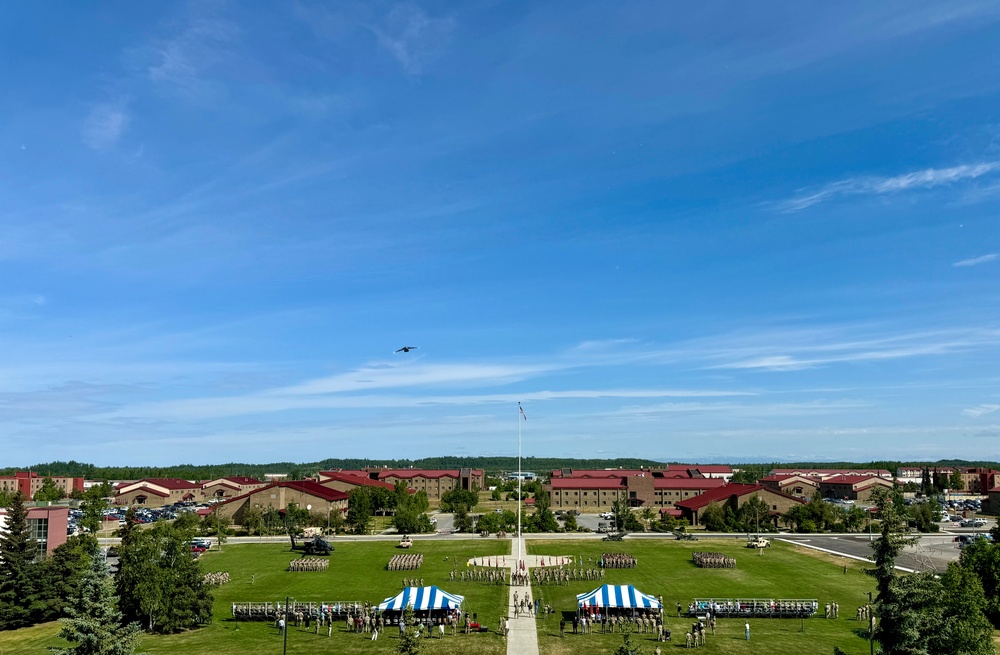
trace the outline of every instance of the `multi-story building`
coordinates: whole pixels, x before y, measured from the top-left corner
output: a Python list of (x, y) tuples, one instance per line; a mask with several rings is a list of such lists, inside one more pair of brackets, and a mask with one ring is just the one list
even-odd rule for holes
[(893, 477), (891, 472), (885, 469), (847, 469), (799, 468), (797, 469), (773, 469), (770, 474), (782, 476), (793, 475), (799, 475), (822, 480), (833, 477), (846, 475), (851, 476), (873, 476), (892, 481)]
[(346, 493), (350, 493), (354, 488), (361, 487), (377, 487), (389, 490), (394, 490), (396, 485), (370, 478), (368, 476), (355, 473), (332, 471), (326, 471), (318, 473), (318, 482), (324, 486), (332, 489)]
[[(18, 471), (12, 476), (0, 476), (0, 491), (17, 492), (19, 489), (26, 498), (32, 499), (41, 488), (46, 477), (34, 471)], [(68, 496), (75, 490), (84, 491), (85, 479), (82, 477), (49, 476), (52, 480), (56, 487), (63, 491), (64, 495)]]
[(549, 493), (551, 507), (555, 509), (567, 509), (600, 510), (609, 509), (616, 500), (627, 500), (631, 507), (674, 508), (679, 501), (696, 496), (708, 490), (726, 486), (726, 480), (722, 478), (692, 477), (673, 477), (661, 471), (618, 470), (613, 471), (573, 471), (572, 475), (555, 476), (542, 488)]
[[(67, 540), (68, 516), (68, 506), (49, 506), (45, 507), (27, 507), (27, 524), (30, 535), (36, 542), (38, 550), (36, 558), (41, 559), (50, 554)], [(7, 509), (0, 508), (0, 535), (7, 531)]]
[(677, 464), (670, 464), (665, 466), (635, 469), (556, 469), (551, 471), (549, 479), (560, 478), (588, 478), (630, 476), (637, 476), (645, 473), (654, 474), (662, 478), (720, 478), (728, 482), (732, 477), (734, 471), (729, 465)]
[(426, 469), (394, 469), (372, 467), (360, 470), (320, 472), (320, 480), (325, 475), (338, 472), (357, 476), (366, 477), (393, 485), (401, 481), (409, 488), (415, 491), (425, 491), (430, 500), (439, 499), (445, 493), (454, 489), (470, 491), (474, 489), (484, 490), (485, 474), (483, 469), (430, 470)]

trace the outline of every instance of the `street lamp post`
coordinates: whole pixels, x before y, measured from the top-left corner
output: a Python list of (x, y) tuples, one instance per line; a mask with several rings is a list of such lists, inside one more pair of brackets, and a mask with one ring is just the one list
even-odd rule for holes
[(872, 597), (872, 591), (867, 592), (869, 603), (867, 610), (868, 618), (868, 635), (870, 647), (870, 655), (874, 655), (873, 632), (874, 634), (874, 615), (872, 612), (872, 606), (873, 602)]
[(287, 595), (284, 608), (284, 612), (283, 643), (283, 655), (287, 655), (287, 636), (288, 632), (289, 606), (289, 598)]

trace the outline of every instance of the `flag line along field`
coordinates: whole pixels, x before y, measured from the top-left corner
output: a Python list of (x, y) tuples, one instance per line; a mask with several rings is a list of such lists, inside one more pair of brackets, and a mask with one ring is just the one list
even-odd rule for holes
[[(528, 561), (572, 556), (578, 567), (593, 566), (604, 553), (628, 553), (638, 560), (635, 569), (607, 569), (604, 581), (572, 580), (564, 584), (531, 584), (530, 593), (543, 606), (550, 603), (556, 612), (534, 618), (538, 651), (541, 655), (612, 652), (621, 642), (621, 634), (560, 635), (559, 617), (575, 609), (577, 594), (589, 592), (603, 584), (631, 584), (644, 593), (664, 597), (666, 627), (672, 631), (673, 641), (663, 644), (663, 653), (678, 645), (690, 628), (691, 618), (675, 616), (678, 601), (684, 613), (693, 598), (817, 598), (821, 609), (817, 619), (751, 619), (752, 641), (744, 640), (742, 619), (719, 619), (715, 637), (710, 634), (703, 652), (732, 654), (763, 652), (771, 654), (830, 653), (835, 645), (850, 655), (868, 653), (868, 643), (852, 631), (863, 626), (853, 619), (857, 607), (867, 601), (867, 592), (874, 590), (873, 580), (862, 573), (864, 563), (777, 542), (761, 556), (731, 539), (706, 539), (696, 542), (633, 539), (617, 542), (529, 539), (521, 546), (529, 552)], [(415, 547), (424, 555), (424, 563), (418, 571), (387, 571), (386, 564), (398, 550), (388, 542), (338, 541), (327, 571), (304, 574), (287, 571), (289, 555), (287, 544), (227, 545), (224, 553), (210, 552), (201, 559), (205, 571), (229, 571), (232, 581), (215, 590), (214, 623), (198, 630), (176, 635), (145, 635), (139, 650), (152, 655), (193, 655), (213, 653), (229, 655), (281, 650), (280, 636), (270, 623), (235, 623), (230, 617), (232, 602), (284, 600), (285, 595), (302, 602), (359, 599), (377, 603), (400, 592), (404, 577), (423, 577), (425, 583), (465, 597), (467, 606), (490, 631), (486, 633), (423, 640), (424, 654), (500, 655), (509, 652), (508, 642), (495, 632), (499, 619), (511, 610), (511, 589), (505, 585), (450, 581), (450, 571), (463, 569), (471, 557), (507, 558), (509, 567), (516, 548), (512, 541), (492, 539), (420, 540)], [(287, 652), (305, 655), (320, 653), (395, 653), (397, 638), (390, 628), (372, 643), (367, 635), (350, 634), (343, 625), (336, 625), (331, 637), (300, 627), (290, 627)], [(45, 647), (65, 645), (56, 637), (59, 627), (55, 623), (0, 634), (0, 646), (6, 655), (44, 652)], [(699, 569), (690, 562), (693, 550), (719, 551), (738, 560), (735, 569)], [(657, 646), (652, 635), (637, 634), (632, 641), (650, 655)], [(836, 601), (841, 607), (839, 619), (823, 619), (822, 606)], [(516, 623), (511, 633), (521, 632)]]

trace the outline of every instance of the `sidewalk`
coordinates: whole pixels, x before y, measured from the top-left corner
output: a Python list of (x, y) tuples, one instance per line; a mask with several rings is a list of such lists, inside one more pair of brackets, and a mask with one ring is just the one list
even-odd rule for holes
[[(510, 632), (507, 638), (507, 655), (539, 655), (536, 624), (534, 616), (521, 615), (518, 619), (513, 618), (513, 596), (516, 591), (521, 598), (528, 592), (534, 602), (534, 594), (529, 586), (510, 586), (507, 614), (510, 618)], [(518, 539), (511, 539), (512, 555), (507, 558), (512, 572), (517, 567)], [(530, 570), (535, 559), (529, 556), (525, 560), (525, 566), (530, 578)], [(520, 553), (526, 552), (523, 536), (520, 540)]]

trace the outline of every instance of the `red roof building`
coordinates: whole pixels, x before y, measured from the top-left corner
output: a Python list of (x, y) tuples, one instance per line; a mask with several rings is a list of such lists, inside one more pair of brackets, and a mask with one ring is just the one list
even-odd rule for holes
[(696, 496), (704, 491), (724, 486), (725, 480), (718, 478), (664, 477), (649, 471), (627, 471), (625, 475), (610, 477), (598, 477), (570, 476), (553, 478), (542, 488), (550, 494), (550, 507), (590, 510), (607, 510), (616, 500), (627, 500), (631, 507), (673, 507), (678, 501)]
[(330, 488), (312, 480), (293, 480), (291, 481), (278, 481), (223, 502), (217, 505), (219, 514), (228, 518), (235, 523), (242, 523), (243, 516), (248, 508), (285, 510), (291, 502), (311, 512), (328, 516), (334, 512), (347, 512), (349, 494)]
[(145, 479), (120, 485), (113, 500), (115, 505), (140, 505), (154, 507), (160, 507), (184, 501), (199, 501), (202, 497), (202, 483), (179, 479), (165, 478), (167, 479)]
[[(483, 469), (394, 469), (370, 467), (359, 471), (342, 470), (337, 472), (364, 477), (393, 485), (400, 481), (404, 482), (408, 488), (426, 493), (429, 499), (438, 499), (445, 493), (453, 489), (468, 490), (485, 488), (485, 473)], [(333, 472), (323, 472), (328, 474)]]
[(676, 503), (677, 507), (682, 511), (683, 517), (688, 519), (692, 525), (699, 525), (701, 514), (709, 505), (715, 504), (730, 508), (735, 512), (747, 501), (754, 496), (758, 496), (768, 507), (770, 511), (770, 518), (775, 521), (778, 516), (784, 513), (797, 504), (802, 504), (806, 501), (768, 488), (760, 484), (744, 484), (733, 483), (708, 491), (696, 497)]
[(890, 489), (894, 487), (894, 482), (877, 476), (867, 475), (837, 475), (825, 479), (820, 482), (819, 490), (822, 497), (826, 499), (855, 500), (867, 501), (875, 489), (880, 487)]

